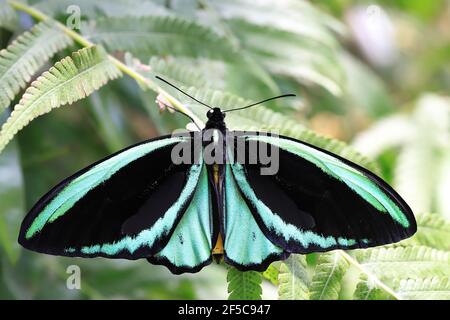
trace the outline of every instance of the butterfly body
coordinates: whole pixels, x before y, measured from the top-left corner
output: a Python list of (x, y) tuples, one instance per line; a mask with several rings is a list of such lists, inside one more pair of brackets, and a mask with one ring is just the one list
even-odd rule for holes
[[(213, 242), (215, 245), (212, 252), (213, 259), (218, 263), (222, 262), (224, 253), (223, 244), (223, 231), (220, 226), (220, 222), (223, 218), (223, 213), (220, 204), (223, 203), (223, 188), (225, 176), (225, 169), (224, 164), (226, 161), (226, 140), (223, 140), (222, 143), (216, 146), (222, 149), (221, 155), (223, 155), (222, 160), (218, 163), (207, 164), (208, 173), (211, 189), (214, 193), (215, 205), (214, 216), (215, 214), (214, 225), (215, 230), (213, 233)], [(225, 119), (225, 115), (220, 108), (214, 108), (207, 113), (208, 122), (206, 122), (205, 127), (202, 131), (209, 130), (217, 130), (222, 137), (226, 136), (227, 128), (224, 119)], [(203, 148), (211, 144), (218, 144), (218, 141), (214, 141), (214, 134), (212, 139), (202, 139), (203, 143)]]
[(256, 132), (243, 132), (229, 131), (225, 123), (225, 112), (217, 108), (211, 108), (205, 128), (200, 132), (161, 137), (143, 142), (120, 151), (84, 169), (63, 181), (40, 199), (25, 218), (20, 231), (19, 242), (28, 249), (54, 255), (135, 259), (145, 258), (151, 263), (165, 265), (172, 273), (197, 272), (213, 260), (223, 260), (241, 270), (264, 271), (271, 262), (284, 259), (293, 253), (304, 253), (343, 249), (365, 248), (399, 241), (412, 235), (417, 229), (412, 211), (399, 195), (381, 179), (367, 170), (332, 153), (292, 138)]

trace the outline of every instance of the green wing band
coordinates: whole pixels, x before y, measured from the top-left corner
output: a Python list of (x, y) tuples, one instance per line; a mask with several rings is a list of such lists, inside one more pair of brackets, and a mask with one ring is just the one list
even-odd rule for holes
[(195, 193), (189, 206), (177, 226), (168, 243), (155, 257), (158, 259), (165, 259), (178, 268), (187, 268), (191, 269), (204, 263), (210, 259), (212, 247), (211, 240), (212, 227), (211, 220), (211, 203), (208, 178), (206, 166), (203, 166)]
[(312, 244), (317, 245), (325, 249), (336, 245), (349, 246), (356, 244), (356, 239), (348, 239), (341, 237), (336, 238), (332, 236), (325, 236), (309, 231), (302, 230), (291, 224), (285, 222), (261, 201), (257, 197), (248, 182), (242, 165), (238, 163), (231, 164), (233, 174), (241, 191), (257, 210), (261, 218), (268, 229), (283, 237), (287, 241), (294, 240), (302, 244), (303, 248), (307, 248)]
[(283, 253), (282, 249), (276, 246), (269, 240), (265, 236), (257, 224), (251, 212), (241, 194), (231, 171), (231, 165), (226, 165), (225, 192), (225, 239), (224, 248), (228, 258), (241, 265), (252, 265), (261, 263), (270, 256), (276, 254), (278, 255)]
[(164, 235), (168, 234), (172, 229), (175, 223), (177, 217), (181, 209), (189, 199), (193, 193), (199, 180), (202, 164), (196, 164), (191, 167), (186, 184), (178, 199), (157, 221), (151, 228), (141, 231), (138, 235), (133, 237), (129, 236), (124, 237), (120, 241), (113, 243), (108, 243), (82, 247), (81, 252), (84, 254), (95, 254), (102, 253), (108, 255), (114, 255), (123, 250), (127, 250), (132, 253), (142, 246), (152, 247), (154, 241)]

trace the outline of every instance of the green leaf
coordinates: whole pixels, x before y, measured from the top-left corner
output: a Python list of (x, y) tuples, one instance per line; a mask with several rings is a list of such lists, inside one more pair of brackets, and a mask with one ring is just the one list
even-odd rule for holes
[(337, 250), (332, 252), (320, 254), (313, 276), (311, 286), (311, 300), (337, 300), (341, 289), (341, 282), (349, 266), (349, 264)]
[(416, 241), (420, 244), (424, 245), (438, 249), (450, 251), (450, 222), (438, 214), (429, 213), (427, 214), (422, 214), (416, 215), (417, 225), (418, 223), (418, 229), (417, 233), (413, 236), (413, 241)]
[(1, 1), (0, 4), (0, 27), (2, 27), (8, 29), (13, 30), (17, 24), (18, 20), (18, 17), (15, 11), (6, 1)]
[(287, 259), (282, 262), (280, 267), (278, 279), (279, 283), (278, 294), (279, 292), (279, 299), (284, 300), (310, 300), (309, 286), (310, 282), (306, 267), (307, 267), (306, 258), (304, 255), (293, 254)]
[(102, 44), (110, 51), (128, 51), (139, 57), (148, 57), (152, 55), (166, 55), (196, 57), (218, 58), (228, 60), (233, 57), (235, 51), (229, 41), (208, 28), (191, 21), (179, 17), (169, 16), (154, 16), (138, 17), (131, 16), (129, 17), (116, 17), (102, 18), (97, 20), (94, 26), (84, 25), (82, 29), (84, 33), (94, 42)]
[(11, 115), (3, 126), (0, 132), (0, 152), (15, 135), (15, 134), (35, 118), (63, 105), (70, 104), (87, 96), (111, 80), (116, 78), (122, 74), (107, 57), (104, 51), (101, 47), (88, 47), (80, 50), (72, 54), (72, 57), (67, 57), (56, 63), (50, 70), (45, 72), (27, 89), (19, 103), (15, 107)]
[(169, 14), (169, 10), (154, 1), (148, 0), (116, 0), (112, 1), (108, 0), (98, 0), (94, 1), (90, 0), (45, 0), (37, 3), (34, 7), (54, 17), (60, 15), (64, 16), (72, 12), (68, 11), (69, 6), (75, 5), (79, 7), (81, 15), (91, 18), (95, 18), (103, 16), (121, 16), (130, 15), (137, 16), (160, 15)]
[(228, 286), (229, 300), (261, 300), (262, 290), (261, 285), (262, 281), (262, 277), (260, 273), (255, 271), (247, 271), (243, 272), (231, 267), (228, 271), (227, 278)]
[(344, 30), (343, 25), (332, 17), (321, 12), (305, 1), (267, 1), (255, 3), (254, 1), (242, 0), (236, 0), (226, 1), (214, 0), (208, 2), (226, 23), (221, 23), (216, 20), (208, 21), (212, 27), (219, 28), (224, 25), (222, 32), (238, 40), (239, 48), (253, 60), (275, 74), (291, 78), (303, 85), (318, 84), (335, 95), (341, 94), (344, 74), (341, 66), (338, 62), (338, 54), (341, 50), (333, 30), (343, 34)]
[(392, 279), (398, 277), (423, 277), (431, 274), (438, 275), (445, 275), (450, 276), (450, 253), (445, 251), (438, 250), (423, 246), (410, 246), (406, 247), (401, 247), (377, 248), (361, 250), (355, 250), (354, 255), (358, 262), (368, 271), (385, 279)]
[(262, 273), (263, 277), (272, 283), (272, 284), (277, 285), (279, 284), (278, 280), (279, 272), (279, 268), (280, 262), (274, 262)]
[(197, 66), (191, 61), (184, 62), (182, 59), (178, 59), (171, 57), (164, 58), (152, 57), (149, 62), (148, 65), (144, 64), (127, 52), (125, 56), (126, 65), (149, 79), (153, 79), (157, 75), (162, 77), (166, 80), (177, 85), (202, 87), (207, 85), (210, 81), (203, 73), (199, 71), (199, 66)]
[(0, 92), (0, 112), (7, 108), (18, 92), (25, 87), (26, 83), (30, 81), (32, 76), (57, 52), (72, 44), (72, 40), (52, 21), (42, 22), (34, 26), (31, 30), (24, 33), (11, 43), (7, 48), (0, 51), (0, 88), (3, 88)]
[(376, 284), (369, 280), (369, 278), (363, 274), (360, 276), (360, 280), (357, 285), (353, 297), (354, 300), (393, 300), (394, 297), (376, 286)]
[(430, 277), (418, 279), (397, 279), (394, 283), (394, 287), (398, 293), (403, 299), (416, 300), (423, 300), (427, 299), (434, 300), (450, 300), (450, 279), (447, 277), (438, 277), (434, 276)]
[(340, 33), (345, 33), (345, 28), (343, 24), (329, 15), (318, 9), (306, 1), (289, 0), (285, 0), (281, 2), (276, 0), (269, 0), (257, 2), (249, 0), (232, 0), (226, 1), (214, 0), (210, 0), (210, 2), (225, 20), (244, 20), (257, 26), (269, 26), (281, 30), (291, 32), (303, 37), (313, 39), (317, 42), (335, 46), (337, 42), (333, 36), (331, 30)]
[[(450, 280), (448, 277), (444, 277), (432, 276), (434, 277), (418, 278), (397, 278), (393, 280), (391, 286), (400, 299), (411, 300), (424, 300), (428, 299), (433, 300), (446, 300), (450, 299)], [(387, 294), (374, 286), (366, 277), (362, 277), (361, 281), (358, 284), (354, 296), (355, 299), (362, 300), (383, 300), (392, 298)]]
[(20, 160), (16, 144), (14, 143), (7, 148), (0, 158), (0, 245), (5, 255), (9, 260), (10, 264), (15, 264), (20, 254), (20, 247), (17, 242), (17, 235), (19, 231), (22, 218), (25, 208), (25, 201), (22, 173), (20, 166)]
[(155, 57), (152, 57), (149, 62), (149, 65), (154, 74), (159, 74), (167, 77), (169, 81), (173, 80), (184, 85), (188, 85), (199, 87), (203, 87), (208, 85), (209, 80), (204, 74), (199, 71), (199, 67), (190, 63), (183, 63), (181, 59), (163, 59)]
[[(335, 96), (341, 95), (343, 90), (342, 85), (344, 82), (344, 74), (338, 60), (337, 51), (334, 47), (329, 47), (310, 39), (300, 37), (294, 34), (278, 30), (271, 27), (263, 27), (251, 25), (241, 21), (233, 21), (232, 26), (236, 34), (240, 37), (243, 49), (247, 52), (257, 61), (273, 74), (291, 78), (304, 85), (316, 84), (326, 89)], [(266, 45), (271, 42), (271, 46)]]

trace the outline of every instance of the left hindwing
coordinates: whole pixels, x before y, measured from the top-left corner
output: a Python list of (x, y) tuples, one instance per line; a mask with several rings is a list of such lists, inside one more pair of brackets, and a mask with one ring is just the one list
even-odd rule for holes
[[(272, 243), (290, 253), (306, 253), (314, 251), (324, 251), (339, 248), (345, 249), (362, 248), (397, 242), (414, 234), (416, 230), (416, 224), (412, 211), (400, 196), (384, 181), (369, 171), (343, 158), (300, 141), (285, 137), (254, 133), (235, 132), (234, 145), (228, 146), (231, 171), (242, 196), (261, 230)], [(271, 170), (261, 171), (263, 164), (261, 150), (271, 150), (270, 156), (265, 161), (270, 160), (266, 167), (273, 166)], [(239, 145), (245, 145), (245, 160), (241, 161), (234, 156)], [(252, 143), (257, 145), (256, 162), (249, 159), (255, 156), (255, 147)], [(277, 169), (274, 174), (263, 174)]]

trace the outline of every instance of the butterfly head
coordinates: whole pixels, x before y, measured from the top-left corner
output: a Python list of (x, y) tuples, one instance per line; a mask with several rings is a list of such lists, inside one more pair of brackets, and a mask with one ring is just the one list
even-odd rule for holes
[(206, 115), (207, 115), (208, 120), (206, 126), (208, 128), (212, 128), (212, 127), (216, 128), (220, 128), (225, 127), (224, 118), (225, 118), (225, 114), (221, 109), (216, 107), (209, 110)]
[(207, 112), (207, 116), (208, 120), (215, 122), (219, 122), (223, 121), (225, 117), (225, 113), (221, 111), (221, 109), (216, 107), (211, 109)]

